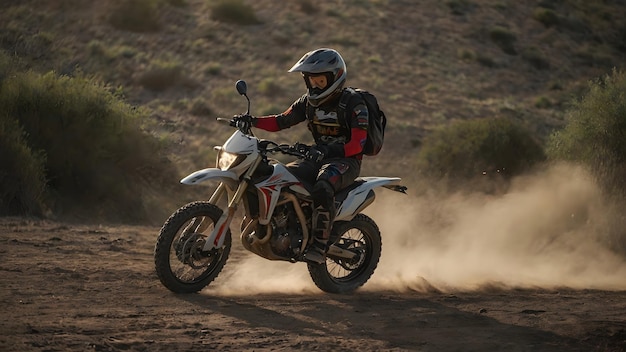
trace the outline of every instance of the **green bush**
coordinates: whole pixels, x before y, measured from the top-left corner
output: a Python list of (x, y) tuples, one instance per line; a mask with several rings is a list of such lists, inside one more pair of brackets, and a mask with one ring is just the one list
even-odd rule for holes
[[(43, 196), (46, 183), (45, 174), (45, 156), (39, 151), (32, 150), (26, 141), (26, 135), (16, 119), (15, 119), (3, 108), (0, 112), (0, 214), (7, 214), (11, 215), (24, 214), (41, 215), (45, 207), (43, 203)], [(15, 64), (9, 56), (0, 50), (0, 84), (13, 73)]]
[(0, 85), (4, 79), (9, 76), (10, 72), (12, 71), (13, 65), (9, 56), (4, 53), (4, 51), (0, 51)]
[(575, 101), (567, 113), (567, 120), (565, 128), (551, 136), (547, 150), (550, 159), (556, 161), (563, 160), (583, 165), (589, 170), (607, 197), (606, 202), (609, 210), (600, 221), (603, 225), (601, 230), (611, 248), (626, 255), (626, 217), (623, 210), (626, 205), (626, 72), (615, 69), (611, 74), (589, 83), (588, 93), (579, 100)]
[(108, 88), (83, 77), (71, 77), (58, 76), (51, 72), (44, 75), (28, 72), (13, 75), (5, 80), (0, 87), (0, 103), (8, 121), (17, 121), (23, 130), (23, 142), (16, 139), (15, 132), (2, 137), (4, 144), (13, 146), (15, 158), (26, 161), (33, 173), (31, 179), (38, 179), (36, 164), (42, 160), (39, 153), (44, 153), (48, 195), (51, 200), (49, 207), (61, 213), (78, 212), (105, 216), (114, 215), (120, 220), (137, 220), (148, 215), (142, 205), (142, 192), (149, 188), (148, 180), (156, 184), (167, 175), (174, 180), (174, 169), (164, 156), (160, 142), (150, 135), (142, 131), (140, 125), (145, 113), (122, 102)]
[(568, 110), (566, 128), (552, 135), (549, 142), (547, 153), (550, 159), (572, 161), (586, 165), (609, 193), (616, 194), (622, 197), (626, 197), (626, 72), (615, 70), (611, 74), (590, 83), (588, 92), (581, 100), (574, 102), (572, 108)]
[(243, 3), (243, 0), (220, 0), (211, 5), (211, 18), (218, 21), (242, 25), (253, 25), (261, 23), (259, 19), (257, 18), (253, 8)]
[(17, 122), (3, 111), (0, 115), (0, 159), (0, 214), (16, 215), (21, 214), (40, 215), (44, 212), (43, 195), (46, 183), (44, 170), (45, 166), (45, 158), (42, 153), (31, 150), (26, 142), (24, 132)]
[(501, 118), (480, 119), (457, 121), (436, 130), (425, 138), (417, 158), (417, 165), (422, 174), (431, 178), (449, 180), (454, 183), (465, 180), (469, 181), (479, 178), (491, 178), (506, 179), (527, 171), (538, 162), (543, 161), (545, 157), (542, 147), (532, 136), (530, 132), (518, 124), (508, 119)]

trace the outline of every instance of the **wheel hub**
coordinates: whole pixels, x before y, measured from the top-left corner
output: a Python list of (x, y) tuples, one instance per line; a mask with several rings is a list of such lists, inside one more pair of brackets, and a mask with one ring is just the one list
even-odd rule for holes
[(179, 261), (190, 266), (195, 269), (205, 267), (209, 264), (211, 255), (210, 252), (205, 252), (202, 250), (206, 242), (206, 236), (198, 233), (191, 233), (181, 236), (176, 247), (176, 254)]
[(337, 263), (347, 270), (352, 271), (359, 268), (365, 261), (365, 245), (359, 241), (349, 240), (344, 240), (344, 242), (339, 246), (345, 249), (356, 253), (355, 258), (349, 260), (343, 259), (337, 261)]

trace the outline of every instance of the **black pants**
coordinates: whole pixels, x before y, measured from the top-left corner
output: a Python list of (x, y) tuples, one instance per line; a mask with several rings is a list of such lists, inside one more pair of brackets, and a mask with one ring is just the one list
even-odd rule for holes
[(302, 180), (314, 185), (317, 181), (324, 180), (331, 184), (335, 192), (347, 187), (359, 176), (361, 167), (361, 160), (354, 158), (334, 158), (323, 160), (319, 163), (303, 159), (299, 159), (286, 165), (292, 173)]
[(361, 160), (354, 158), (337, 158), (324, 160), (319, 163), (300, 159), (286, 165), (291, 172), (301, 180), (312, 184), (313, 211), (312, 226), (313, 236), (320, 248), (325, 251), (336, 212), (334, 201), (334, 196), (336, 192), (350, 185), (360, 173)]

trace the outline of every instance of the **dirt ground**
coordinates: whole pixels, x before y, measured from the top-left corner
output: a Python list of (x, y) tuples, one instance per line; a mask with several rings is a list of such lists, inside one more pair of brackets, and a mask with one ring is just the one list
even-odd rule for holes
[[(286, 351), (299, 350), (338, 351), (626, 351), (626, 291), (572, 290), (484, 289), (480, 291), (442, 292), (435, 290), (384, 290), (364, 288), (350, 295), (332, 295), (319, 292), (312, 286), (300, 292), (245, 291), (226, 293), (210, 286), (199, 294), (181, 295), (172, 294), (161, 285), (154, 272), (152, 251), (159, 228), (132, 226), (74, 225), (21, 218), (0, 218), (0, 351), (188, 351), (203, 350), (246, 351)], [(226, 279), (233, 276), (232, 270), (249, 255), (235, 240), (231, 257), (215, 286), (228, 286)], [(306, 272), (304, 264), (279, 263), (290, 268)], [(266, 274), (280, 277), (281, 272), (274, 270)]]

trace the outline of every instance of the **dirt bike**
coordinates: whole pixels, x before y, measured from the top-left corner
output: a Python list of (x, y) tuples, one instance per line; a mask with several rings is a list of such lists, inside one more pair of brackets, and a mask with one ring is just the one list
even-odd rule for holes
[[(163, 285), (175, 293), (190, 293), (200, 291), (217, 277), (228, 259), (232, 243), (230, 226), (239, 205), (243, 203), (245, 211), (240, 228), (240, 239), (244, 248), (266, 259), (291, 262), (306, 262), (310, 276), (318, 288), (328, 293), (350, 293), (366, 283), (376, 269), (381, 253), (381, 234), (375, 221), (360, 212), (375, 201), (374, 188), (381, 187), (404, 193), (407, 187), (397, 184), (400, 178), (390, 177), (358, 177), (351, 186), (336, 193), (336, 217), (332, 229), (325, 263), (319, 264), (304, 261), (304, 253), (313, 240), (311, 234), (312, 200), (311, 195), (312, 185), (300, 180), (290, 172), (287, 167), (269, 156), (278, 153), (303, 158), (309, 157), (310, 146), (299, 143), (288, 145), (259, 139), (252, 134), (251, 126), (236, 118), (230, 119), (217, 118), (237, 129), (218, 150), (216, 167), (196, 171), (181, 180), (182, 184), (195, 185), (208, 181), (217, 181), (218, 185), (209, 200), (189, 203), (172, 214), (161, 228), (154, 251), (156, 272)], [(246, 116), (250, 116), (250, 102), (245, 81), (236, 82), (237, 91), (249, 101)], [(227, 203), (224, 209), (219, 207), (220, 199), (222, 204)]]

